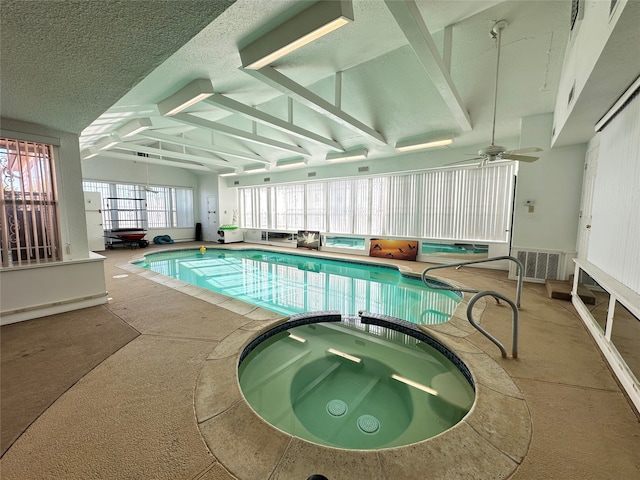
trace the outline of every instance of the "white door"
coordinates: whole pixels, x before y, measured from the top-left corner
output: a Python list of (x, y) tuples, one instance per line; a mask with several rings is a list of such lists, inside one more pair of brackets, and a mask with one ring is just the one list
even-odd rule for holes
[(598, 145), (587, 152), (583, 182), (579, 222), (578, 227), (577, 250), (577, 257), (581, 259), (586, 259), (587, 255), (592, 218), (592, 214), (593, 192), (595, 183), (599, 150)]
[(217, 232), (219, 224), (218, 217), (218, 204), (216, 196), (208, 196), (207, 199), (207, 226), (205, 234), (204, 239), (212, 242), (217, 240)]

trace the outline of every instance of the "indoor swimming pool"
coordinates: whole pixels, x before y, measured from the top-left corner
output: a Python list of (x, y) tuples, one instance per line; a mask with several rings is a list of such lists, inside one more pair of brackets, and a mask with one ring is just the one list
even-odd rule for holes
[(135, 264), (153, 271), (284, 315), (315, 311), (337, 310), (344, 315), (355, 315), (360, 311), (384, 314), (418, 324), (436, 324), (448, 321), (462, 297), (455, 292), (431, 289), (425, 286), (419, 278), (403, 275), (395, 267), (334, 260), (304, 255), (288, 254), (255, 249), (245, 250), (216, 249), (210, 248), (203, 253), (198, 250), (180, 250), (146, 255), (144, 261)]

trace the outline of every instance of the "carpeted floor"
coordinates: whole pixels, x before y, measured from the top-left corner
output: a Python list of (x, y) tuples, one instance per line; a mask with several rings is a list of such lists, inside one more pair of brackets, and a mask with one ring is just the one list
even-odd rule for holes
[(139, 335), (137, 331), (103, 306), (90, 308), (4, 326), (1, 329), (0, 341), (1, 375), (0, 380), (1, 456), (28, 427), (38, 417), (57, 399), (80, 379), (107, 358)]

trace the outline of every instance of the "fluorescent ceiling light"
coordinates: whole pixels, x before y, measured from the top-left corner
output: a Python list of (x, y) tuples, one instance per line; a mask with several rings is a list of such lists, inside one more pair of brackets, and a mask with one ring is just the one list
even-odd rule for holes
[(88, 159), (92, 158), (98, 155), (100, 153), (95, 149), (91, 147), (89, 148), (81, 151), (81, 158), (85, 160)]
[(250, 165), (243, 168), (243, 172), (246, 173), (252, 173), (265, 172), (268, 170), (267, 166), (263, 165), (264, 164), (260, 164), (258, 165)]
[(438, 396), (438, 392), (435, 390), (427, 386), (393, 373), (390, 377), (396, 380), (423, 391), (430, 394), (434, 396)]
[(243, 68), (257, 70), (276, 61), (283, 56), (325, 35), (354, 20), (352, 0), (336, 0), (334, 1), (319, 1), (296, 15), (240, 50)]
[(294, 167), (303, 166), (307, 164), (309, 160), (302, 158), (294, 158), (292, 159), (278, 160), (276, 163), (276, 167), (283, 168), (290, 168)]
[(121, 139), (115, 134), (110, 135), (102, 138), (96, 142), (95, 147), (99, 150), (107, 150), (111, 148), (120, 143), (121, 143)]
[(414, 139), (404, 140), (397, 142), (395, 147), (397, 151), (402, 153), (407, 152), (431, 148), (446, 146), (453, 143), (453, 135), (449, 135), (445, 136), (433, 137), (425, 139)]
[(123, 138), (131, 137), (151, 127), (152, 125), (150, 118), (138, 118), (131, 121), (125, 124), (117, 130), (118, 135)]
[(218, 176), (222, 177), (235, 176), (238, 174), (236, 170), (234, 169), (232, 170), (223, 170), (219, 171)]
[(164, 116), (171, 116), (176, 114), (214, 94), (213, 87), (210, 80), (206, 79), (196, 79), (191, 82), (174, 94), (158, 103), (157, 106), (159, 113)]
[(359, 149), (346, 152), (339, 153), (335, 153), (327, 154), (326, 159), (327, 162), (352, 161), (366, 159), (368, 155), (368, 149)]

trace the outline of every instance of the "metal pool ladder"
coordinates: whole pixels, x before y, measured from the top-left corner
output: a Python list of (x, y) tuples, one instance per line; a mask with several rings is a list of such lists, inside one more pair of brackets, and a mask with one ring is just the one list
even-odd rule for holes
[[(498, 301), (503, 300), (511, 306), (512, 310), (512, 358), (516, 359), (518, 351), (518, 329), (519, 315), (518, 308), (520, 308), (524, 268), (522, 262), (518, 259), (512, 256), (501, 256), (489, 258), (469, 261), (457, 263), (434, 266), (426, 268), (422, 273), (421, 277), (424, 284), (433, 289), (454, 291), (472, 293), (476, 294), (469, 300), (467, 308), (467, 318), (472, 325), (499, 348), (503, 358), (507, 358), (507, 352), (502, 343), (489, 333), (477, 323), (473, 317), (473, 307), (480, 298), (487, 296), (491, 296)], [(457, 269), (466, 265), (491, 262), (500, 260), (508, 260), (514, 262), (517, 266), (517, 272), (518, 278), (517, 282), (516, 301), (515, 303), (509, 298), (498, 292), (490, 290), (482, 290), (450, 287), (435, 279), (428, 277), (427, 273), (432, 270), (453, 267)]]

